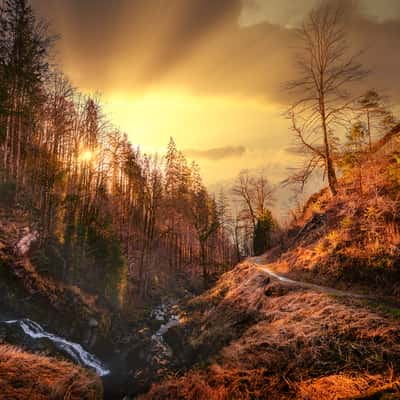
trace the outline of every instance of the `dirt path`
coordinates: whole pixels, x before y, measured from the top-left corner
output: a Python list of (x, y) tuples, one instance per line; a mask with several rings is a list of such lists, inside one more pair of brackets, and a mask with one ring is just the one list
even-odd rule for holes
[(374, 299), (374, 297), (366, 295), (355, 293), (351, 291), (347, 291), (339, 290), (332, 288), (318, 285), (306, 282), (292, 280), (278, 274), (273, 271), (266, 265), (262, 264), (261, 257), (257, 257), (249, 259), (258, 269), (266, 273), (272, 277), (284, 283), (295, 285), (305, 288), (313, 289), (313, 290), (337, 296), (343, 296), (362, 299)]

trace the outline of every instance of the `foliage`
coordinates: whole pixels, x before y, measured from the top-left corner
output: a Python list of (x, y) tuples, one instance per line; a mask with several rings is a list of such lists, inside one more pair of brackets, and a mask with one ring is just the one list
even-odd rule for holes
[(5, 181), (7, 182), (0, 182), (0, 201), (3, 206), (12, 204), (13, 201), (15, 197), (16, 186), (14, 182), (10, 181)]
[(274, 223), (271, 212), (268, 209), (265, 213), (258, 218), (254, 234), (254, 255), (261, 255), (266, 251), (271, 248), (271, 241), (272, 231)]

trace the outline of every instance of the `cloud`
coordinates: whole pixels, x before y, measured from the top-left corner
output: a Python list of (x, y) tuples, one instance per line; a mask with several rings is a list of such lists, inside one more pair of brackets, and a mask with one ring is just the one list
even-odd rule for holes
[(185, 155), (189, 157), (194, 159), (198, 158), (207, 159), (213, 161), (218, 161), (223, 159), (243, 156), (246, 152), (246, 148), (242, 146), (226, 146), (228, 147), (211, 148), (213, 149), (201, 150), (189, 149), (184, 151)]
[[(77, 86), (106, 92), (123, 91), (139, 95), (154, 88), (184, 90), (200, 95), (235, 95), (254, 98), (279, 103), (286, 103), (289, 97), (282, 89), (282, 83), (295, 76), (293, 55), (295, 43), (294, 30), (289, 27), (293, 21), (300, 21), (316, 0), (300, 0), (294, 5), (292, 0), (267, 1), (257, 0), (79, 0), (32, 0), (40, 13), (51, 20), (56, 31), (60, 31), (62, 36), (59, 46), (61, 62)], [(350, 49), (355, 52), (364, 47), (369, 47), (361, 60), (374, 72), (364, 86), (387, 89), (400, 102), (400, 92), (392, 93), (388, 89), (400, 86), (400, 52), (396, 52), (400, 38), (400, 14), (387, 20), (388, 13), (396, 13), (398, 0), (387, 0), (378, 3), (371, 0), (348, 1), (338, 0), (320, 0), (325, 3), (342, 2), (351, 11), (348, 24)], [(249, 13), (268, 13), (271, 18), (254, 17), (257, 24), (241, 26), (240, 21), (246, 11), (245, 4), (253, 4)]]

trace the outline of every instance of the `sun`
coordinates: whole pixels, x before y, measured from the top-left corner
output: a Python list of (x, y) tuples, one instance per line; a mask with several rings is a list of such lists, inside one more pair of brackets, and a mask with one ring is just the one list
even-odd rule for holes
[(94, 155), (94, 153), (90, 150), (86, 150), (88, 149), (84, 150), (83, 150), (79, 157), (80, 161), (85, 162), (89, 162), (93, 159)]

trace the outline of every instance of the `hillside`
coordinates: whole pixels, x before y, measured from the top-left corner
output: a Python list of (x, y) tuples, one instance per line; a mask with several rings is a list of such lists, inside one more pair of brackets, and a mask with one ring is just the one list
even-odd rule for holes
[(71, 285), (40, 269), (38, 265), (36, 239), (28, 244), (30, 235), (34, 235), (34, 223), (20, 207), (6, 208), (0, 202), (0, 274), (1, 278), (0, 285), (1, 290), (0, 301), (2, 312), (6, 311), (11, 314), (29, 316), (41, 322), (51, 322), (53, 328), (68, 336), (83, 340), (88, 330), (91, 320), (97, 320), (98, 330), (104, 337), (108, 332), (110, 321), (110, 312), (99, 304), (97, 296), (87, 293), (76, 286)]
[(4, 400), (17, 399), (48, 400), (46, 399), (63, 400), (67, 399), (74, 400), (99, 400), (103, 398), (102, 386), (99, 378), (93, 373), (91, 373), (70, 363), (48, 358), (43, 356), (33, 355), (10, 346), (4, 345), (0, 345), (0, 399)]
[(334, 197), (325, 189), (311, 196), (303, 208), (298, 211), (288, 228), (281, 236), (276, 246), (264, 255), (264, 261), (269, 264), (271, 269), (289, 277), (341, 288), (354, 288), (367, 292), (373, 291), (382, 296), (400, 299), (400, 234), (399, 230), (400, 212), (399, 204), (400, 192), (400, 162), (398, 150), (400, 125), (396, 127), (375, 144), (372, 152), (364, 156), (363, 160), (356, 166), (343, 166), (343, 175), (340, 180), (339, 193)]
[(186, 318), (182, 325), (169, 335), (172, 343), (183, 336), (190, 367), (182, 374), (153, 386), (144, 399), (393, 399), (400, 398), (400, 336), (399, 302), (400, 298), (400, 240), (399, 229), (400, 163), (398, 155), (398, 125), (373, 147), (358, 164), (342, 165), (342, 174), (338, 182), (338, 192), (335, 197), (326, 189), (312, 195), (304, 206), (295, 213), (289, 226), (278, 235), (272, 248), (260, 257), (249, 258), (221, 278), (215, 287), (189, 303)]
[[(400, 399), (400, 131), (397, 60), (394, 51), (400, 35), (400, 11), (382, 4), (372, 8), (370, 0), (321, 0), (293, 2), (258, 0), (138, 0), (132, 1), (0, 0), (0, 400), (237, 400)], [(373, 47), (372, 56), (363, 51), (363, 42)]]
[(154, 386), (143, 399), (253, 399), (257, 398), (280, 399), (323, 399), (378, 398), (382, 398), (379, 393), (397, 393), (394, 398), (400, 398), (398, 387), (400, 354), (399, 321), (397, 312), (387, 307), (381, 307), (350, 295), (334, 295), (318, 290), (278, 281), (267, 274), (252, 261), (247, 261), (224, 275), (213, 289), (192, 301), (190, 308), (190, 317), (181, 328), (187, 335), (186, 343), (197, 363), (195, 367), (183, 375)]

